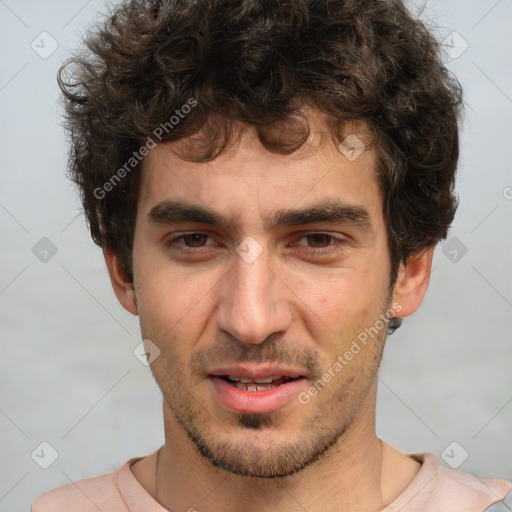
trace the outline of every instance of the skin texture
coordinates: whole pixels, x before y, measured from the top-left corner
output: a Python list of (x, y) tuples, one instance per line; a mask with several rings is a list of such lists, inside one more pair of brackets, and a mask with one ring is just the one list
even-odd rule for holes
[[(191, 163), (178, 158), (181, 141), (156, 146), (144, 161), (133, 248), (134, 284), (125, 281), (115, 254), (103, 250), (115, 293), (126, 310), (139, 315), (143, 338), (151, 340), (161, 352), (150, 367), (162, 392), (166, 440), (160, 455), (157, 498), (154, 454), (131, 467), (140, 484), (161, 504), (175, 511), (194, 507), (202, 512), (246, 510), (251, 511), (378, 511), (399, 495), (418, 471), (420, 464), (376, 438), (375, 425), (377, 374), (387, 331), (383, 327), (307, 405), (294, 398), (274, 413), (250, 414), (235, 412), (220, 403), (207, 376), (209, 371), (223, 364), (273, 362), (298, 369), (307, 377), (300, 391), (305, 391), (345, 354), (359, 334), (372, 326), (389, 310), (404, 318), (418, 309), (428, 285), (433, 250), (411, 257), (400, 270), (394, 289), (389, 292), (390, 264), (381, 194), (376, 180), (375, 149), (367, 150), (351, 162), (332, 145), (321, 144), (322, 116), (309, 112), (313, 134), (309, 143), (290, 156), (271, 154), (260, 145), (252, 128), (242, 126), (233, 145), (210, 163)], [(369, 213), (369, 227), (346, 222), (265, 228), (263, 218), (280, 209), (303, 208), (333, 200), (362, 207)], [(157, 203), (170, 199), (183, 201), (235, 217), (239, 225), (228, 229), (190, 222), (177, 224), (150, 221), (148, 214)], [(247, 236), (255, 239), (264, 251), (249, 264), (235, 250)], [(169, 241), (185, 233), (202, 233), (199, 237)], [(364, 140), (364, 126), (353, 126), (354, 133)], [(332, 249), (319, 256), (314, 249)], [(320, 232), (330, 236), (307, 237)]]

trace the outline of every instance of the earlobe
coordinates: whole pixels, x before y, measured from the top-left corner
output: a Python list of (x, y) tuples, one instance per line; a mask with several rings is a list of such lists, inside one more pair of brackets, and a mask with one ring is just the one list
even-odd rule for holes
[(404, 266), (401, 262), (397, 279), (393, 292), (393, 306), (397, 317), (405, 317), (414, 313), (420, 306), (429, 285), (434, 247), (431, 247), (419, 253), (411, 255)]
[(104, 257), (109, 274), (112, 286), (118, 300), (123, 307), (132, 314), (137, 315), (137, 304), (133, 282), (127, 280), (121, 266), (118, 256), (111, 250), (107, 248), (103, 248)]

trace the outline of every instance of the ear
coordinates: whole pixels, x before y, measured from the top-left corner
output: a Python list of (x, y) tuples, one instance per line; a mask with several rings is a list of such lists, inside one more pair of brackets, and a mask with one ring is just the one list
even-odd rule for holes
[(137, 304), (135, 295), (135, 291), (133, 283), (127, 280), (121, 266), (118, 256), (111, 250), (103, 247), (103, 253), (113, 289), (120, 304), (129, 312), (137, 316)]
[(408, 259), (405, 265), (401, 262), (393, 293), (393, 300), (392, 304), (397, 317), (405, 317), (414, 313), (420, 306), (427, 290), (430, 278), (434, 247), (431, 247), (419, 253), (411, 255)]

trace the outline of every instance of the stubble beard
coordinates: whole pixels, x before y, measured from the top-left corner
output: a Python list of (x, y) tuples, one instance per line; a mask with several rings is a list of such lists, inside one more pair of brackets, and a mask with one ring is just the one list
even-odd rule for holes
[(254, 431), (259, 439), (266, 433), (262, 442), (257, 444), (250, 441), (239, 443), (218, 440), (209, 425), (207, 415), (201, 406), (196, 406), (190, 392), (177, 382), (168, 382), (164, 387), (154, 375), (164, 397), (165, 405), (171, 409), (176, 419), (202, 458), (214, 466), (239, 476), (263, 478), (269, 479), (286, 477), (299, 472), (326, 456), (331, 448), (340, 440), (354, 422), (361, 407), (372, 387), (376, 383), (387, 330), (383, 329), (374, 342), (380, 344), (380, 349), (375, 353), (370, 365), (366, 368), (362, 377), (350, 375), (348, 379), (338, 376), (308, 404), (299, 407), (317, 407), (317, 411), (304, 425), (297, 439), (293, 442), (276, 443), (272, 438), (272, 433), (278, 430), (281, 422), (285, 422), (288, 416), (280, 411), (263, 414), (233, 413), (237, 427), (248, 431)]

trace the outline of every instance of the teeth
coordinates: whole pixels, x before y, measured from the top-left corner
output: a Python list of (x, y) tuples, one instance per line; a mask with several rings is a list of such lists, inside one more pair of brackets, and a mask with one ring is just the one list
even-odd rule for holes
[(233, 385), (239, 389), (246, 391), (254, 391), (267, 390), (277, 386), (273, 384), (257, 385), (253, 385), (245, 386), (247, 385), (240, 383), (242, 382), (237, 382)]
[(292, 379), (287, 376), (272, 376), (264, 378), (257, 379), (253, 379), (229, 375), (227, 378), (231, 384), (239, 389), (246, 391), (252, 391), (267, 390), (289, 381)]
[(266, 384), (270, 383), (275, 380), (277, 380), (282, 378), (284, 377), (278, 376), (272, 376), (272, 377), (257, 379), (243, 378), (235, 379), (245, 384), (247, 383), (251, 383), (253, 382), (259, 384)]

